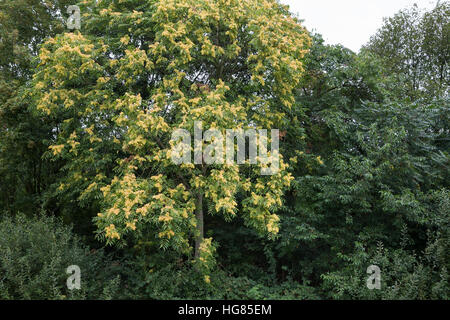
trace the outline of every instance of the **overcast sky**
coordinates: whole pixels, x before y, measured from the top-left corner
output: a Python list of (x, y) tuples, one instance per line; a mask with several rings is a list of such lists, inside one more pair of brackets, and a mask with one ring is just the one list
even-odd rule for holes
[(304, 25), (310, 30), (314, 30), (319, 33), (322, 34), (327, 43), (334, 44), (339, 43), (357, 52), (362, 45), (366, 44), (369, 39), (383, 23), (383, 17), (393, 16), (399, 10), (410, 6), (417, 3), (420, 8), (433, 8), (437, 0), (279, 0), (284, 4), (288, 4), (292, 12), (297, 13), (301, 19), (305, 20)]

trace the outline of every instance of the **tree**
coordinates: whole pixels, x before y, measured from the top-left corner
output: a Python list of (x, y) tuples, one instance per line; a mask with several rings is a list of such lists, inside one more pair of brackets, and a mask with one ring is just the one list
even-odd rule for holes
[[(357, 55), (340, 46), (326, 46), (319, 35), (313, 35), (314, 42), (305, 64), (305, 76), (297, 92), (297, 100), (290, 114), (289, 124), (282, 151), (285, 158), (296, 157), (298, 161), (291, 167), (294, 178), (291, 190), (286, 195), (285, 205), (279, 213), (282, 222), (280, 236), (269, 248), (277, 266), (278, 276), (283, 279), (288, 275), (299, 281), (319, 287), (324, 284), (324, 275), (332, 270), (339, 274), (346, 268), (354, 269), (356, 264), (345, 265), (345, 258), (353, 252), (355, 243), (362, 244), (368, 250), (376, 249), (377, 242), (383, 242), (388, 249), (399, 250), (403, 225), (412, 236), (417, 253), (425, 248), (427, 230), (435, 230), (436, 226), (430, 222), (435, 215), (434, 207), (428, 203), (441, 188), (448, 188), (448, 101), (435, 99), (429, 104), (417, 101), (412, 103), (398, 99), (391, 93), (397, 88), (391, 77), (385, 77), (382, 59), (369, 52), (362, 52)], [(359, 260), (359, 268), (353, 275), (365, 274), (367, 266)], [(345, 288), (345, 280), (335, 290)], [(324, 294), (328, 294), (330, 287), (324, 286)], [(412, 253), (406, 252), (411, 258)]]
[(450, 83), (449, 65), (450, 57), (450, 3), (445, 1), (441, 3), (438, 3), (434, 9), (425, 13), (422, 19), (420, 27), (423, 33), (423, 43), (422, 47), (426, 58), (425, 64), (428, 71), (426, 75), (427, 83), (427, 90), (437, 96), (448, 96), (448, 90)]
[(380, 57), (387, 74), (393, 75), (399, 84), (403, 84), (403, 89), (398, 93), (398, 97), (406, 96), (412, 99), (436, 97), (441, 98), (448, 95), (448, 64), (450, 52), (449, 48), (450, 12), (449, 2), (445, 1), (437, 4), (433, 10), (424, 13), (415, 5), (410, 8), (399, 11), (394, 17), (385, 19), (384, 24), (371, 39), (363, 51), (368, 51)]
[[(55, 139), (50, 151), (53, 156), (70, 160), (62, 189), (75, 187), (81, 191), (80, 200), (102, 198), (102, 209), (95, 220), (101, 237), (111, 244), (122, 240), (127, 233), (139, 236), (150, 232), (163, 248), (172, 248), (186, 254), (193, 253), (199, 266), (211, 268), (215, 246), (211, 239), (204, 239), (204, 213), (221, 214), (228, 221), (241, 212), (248, 226), (272, 237), (277, 234), (279, 217), (274, 213), (282, 203), (283, 192), (290, 184), (292, 177), (287, 171), (287, 165), (280, 155), (280, 168), (273, 175), (261, 176), (261, 169), (267, 167), (267, 163), (251, 164), (248, 158), (243, 166), (233, 163), (209, 164), (204, 160), (177, 165), (172, 161), (173, 143), (171, 136), (175, 130), (184, 129), (193, 134), (195, 122), (202, 122), (204, 129), (215, 129), (224, 135), (226, 129), (250, 130), (284, 128), (284, 115), (294, 102), (293, 90), (299, 82), (302, 74), (302, 59), (307, 52), (310, 39), (298, 20), (289, 13), (288, 8), (273, 0), (227, 1), (200, 0), (179, 2), (167, 0), (163, 1), (102, 1), (96, 6), (93, 1), (84, 1), (81, 11), (86, 13), (81, 32), (67, 33), (48, 40), (41, 49), (39, 67), (35, 75), (30, 93), (39, 111), (55, 120)], [(103, 172), (105, 163), (114, 164), (115, 177), (109, 177)], [(115, 34), (104, 41), (102, 34)], [(272, 149), (269, 159), (279, 155)], [(258, 135), (258, 146), (262, 145), (262, 135)], [(200, 150), (189, 145), (189, 152)], [(221, 144), (217, 138), (210, 145)]]
[(20, 211), (30, 213), (35, 212), (41, 203), (41, 195), (52, 182), (52, 174), (56, 168), (41, 158), (46, 148), (45, 141), (49, 136), (51, 129), (37, 117), (33, 116), (28, 107), (29, 102), (24, 98), (22, 94), (27, 82), (32, 76), (34, 64), (33, 60), (37, 55), (40, 44), (47, 38), (63, 31), (65, 27), (65, 14), (68, 5), (75, 2), (74, 0), (51, 1), (29, 0), (2, 0), (0, 4), (0, 137), (0, 175), (2, 179), (0, 186), (0, 206), (11, 212)]

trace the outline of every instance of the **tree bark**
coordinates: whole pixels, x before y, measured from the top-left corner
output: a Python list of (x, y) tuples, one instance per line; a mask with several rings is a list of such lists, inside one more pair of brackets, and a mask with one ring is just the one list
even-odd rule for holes
[(194, 254), (195, 259), (198, 259), (200, 255), (200, 244), (202, 243), (204, 236), (204, 225), (203, 204), (203, 193), (199, 193), (197, 197), (196, 211), (197, 229), (197, 234), (195, 240), (195, 256)]

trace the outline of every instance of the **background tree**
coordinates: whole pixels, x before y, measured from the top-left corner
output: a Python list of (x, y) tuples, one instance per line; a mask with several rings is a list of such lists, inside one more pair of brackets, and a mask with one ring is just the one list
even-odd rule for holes
[(438, 2), (434, 9), (425, 13), (415, 5), (407, 9), (402, 10), (392, 17), (385, 19), (384, 24), (371, 39), (365, 49), (382, 58), (382, 64), (388, 74), (394, 75), (395, 79), (405, 86), (397, 86), (398, 97), (406, 96), (412, 99), (448, 96), (449, 79), (448, 74), (448, 63), (450, 56), (449, 36), (450, 24), (450, 5), (448, 1)]
[(31, 79), (34, 66), (33, 58), (37, 56), (40, 44), (49, 36), (53, 36), (64, 31), (67, 6), (76, 2), (72, 1), (4, 0), (0, 2), (0, 137), (0, 175), (2, 179), (0, 186), (0, 206), (12, 212), (19, 211), (31, 213), (41, 206), (43, 193), (52, 182), (55, 169), (55, 165), (51, 165), (41, 158), (47, 147), (45, 142), (50, 136), (51, 127), (40, 118), (32, 115), (28, 107), (29, 101), (24, 100), (22, 93), (27, 81)]

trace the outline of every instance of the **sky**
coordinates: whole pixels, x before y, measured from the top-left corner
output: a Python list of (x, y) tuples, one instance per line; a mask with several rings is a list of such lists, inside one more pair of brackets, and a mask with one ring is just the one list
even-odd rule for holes
[(280, 0), (281, 3), (290, 5), (290, 11), (299, 15), (299, 18), (304, 20), (304, 24), (308, 30), (320, 33), (328, 44), (337, 44), (339, 43), (352, 50), (358, 52), (362, 45), (366, 44), (370, 38), (383, 24), (383, 17), (388, 17), (392, 16), (401, 9), (412, 6), (415, 2), (421, 8), (429, 9), (434, 7), (436, 0)]

